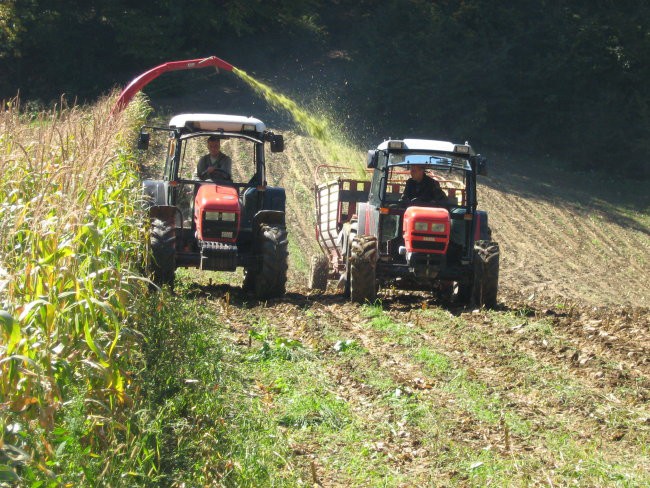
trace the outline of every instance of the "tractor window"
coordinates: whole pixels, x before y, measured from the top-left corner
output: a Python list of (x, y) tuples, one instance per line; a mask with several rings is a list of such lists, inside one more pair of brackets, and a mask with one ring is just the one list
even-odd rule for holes
[(443, 190), (454, 204), (461, 205), (466, 205), (465, 179), (466, 173), (463, 171), (456, 169), (444, 169), (432, 168), (427, 170), (427, 174), (436, 180), (437, 180)]
[[(428, 176), (436, 180), (444, 191), (454, 204), (461, 205), (466, 205), (465, 178), (466, 174), (465, 171), (451, 167), (443, 167), (428, 165), (425, 171)], [(406, 182), (410, 177), (410, 171), (408, 166), (393, 166), (389, 168), (389, 176), (386, 188), (386, 195), (384, 199), (385, 204), (389, 204), (398, 202), (405, 189)]]
[(386, 195), (384, 200), (386, 204), (397, 203), (404, 191), (406, 182), (410, 175), (408, 170), (404, 167), (400, 166), (390, 168), (389, 175), (386, 187)]
[(470, 169), (467, 160), (442, 154), (422, 153), (390, 153), (389, 158), (390, 169), (385, 202), (390, 203), (397, 202), (402, 194), (407, 180), (410, 176), (409, 166), (414, 164), (426, 166), (426, 174), (436, 180), (452, 202), (457, 205), (467, 205), (466, 184), (466, 171)]
[(179, 178), (184, 179), (198, 179), (196, 172), (199, 159), (204, 155), (208, 153), (207, 148), (207, 137), (195, 137), (184, 140), (181, 156), (181, 159), (179, 167)]
[[(232, 164), (232, 178), (234, 182), (248, 182), (255, 172), (254, 156), (255, 150), (255, 145), (253, 142), (237, 138), (226, 138), (221, 140), (220, 152), (230, 157)], [(199, 161), (201, 157), (209, 153), (207, 146), (207, 136), (202, 136), (198, 137), (192, 137), (184, 140), (179, 169), (179, 178), (186, 179), (198, 180), (197, 167)]]

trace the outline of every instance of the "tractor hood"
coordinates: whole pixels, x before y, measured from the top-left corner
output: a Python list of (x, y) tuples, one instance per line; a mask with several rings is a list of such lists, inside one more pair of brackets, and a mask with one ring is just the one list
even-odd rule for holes
[(237, 191), (234, 187), (214, 184), (202, 184), (196, 193), (194, 216), (197, 232), (197, 239), (202, 240), (218, 240), (226, 242), (235, 242), (241, 221), (241, 211)]
[(405, 244), (407, 252), (415, 252), (437, 254), (442, 254), (446, 253), (449, 242), (450, 230), (450, 216), (447, 209), (426, 207), (412, 206), (405, 211), (403, 221), (403, 228)]

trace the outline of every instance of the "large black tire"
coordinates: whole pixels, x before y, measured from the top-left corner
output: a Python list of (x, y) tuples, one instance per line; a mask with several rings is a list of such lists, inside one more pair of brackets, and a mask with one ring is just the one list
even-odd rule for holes
[(326, 290), (327, 286), (327, 281), (329, 270), (329, 261), (326, 256), (321, 254), (312, 256), (310, 266), (310, 270), (308, 286), (309, 289), (322, 292)]
[(173, 288), (176, 265), (175, 259), (176, 253), (176, 241), (175, 230), (165, 222), (159, 219), (154, 219), (152, 222), (150, 241), (151, 254), (149, 260), (148, 270), (152, 280), (158, 286), (168, 285)]
[(350, 248), (350, 256), (349, 260), (350, 266), (350, 300), (357, 303), (374, 302), (377, 290), (376, 281), (376, 265), (378, 257), (377, 240), (375, 236), (367, 236), (355, 236), (352, 240)]
[(286, 230), (281, 227), (266, 224), (262, 224), (259, 235), (259, 240), (257, 248), (261, 258), (259, 269), (247, 269), (244, 281), (244, 289), (251, 290), (258, 299), (264, 299), (280, 297), (286, 293), (286, 287), (288, 264), (288, 239)]
[(500, 251), (498, 243), (488, 240), (475, 241), (474, 252), (474, 276), (471, 297), (472, 306), (492, 309), (496, 308), (497, 304), (498, 283)]

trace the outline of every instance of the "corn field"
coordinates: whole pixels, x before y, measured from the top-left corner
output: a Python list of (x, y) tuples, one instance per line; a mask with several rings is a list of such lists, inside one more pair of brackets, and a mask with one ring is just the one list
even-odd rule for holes
[[(139, 367), (137, 351), (143, 339), (133, 323), (141, 313), (138, 297), (148, 285), (142, 278), (143, 234), (138, 168), (130, 148), (135, 126), (143, 122), (149, 112), (145, 101), (139, 98), (124, 115), (110, 115), (113, 96), (89, 108), (69, 107), (63, 101), (49, 111), (30, 113), (22, 110), (19, 99), (4, 103), (0, 116), (0, 482), (30, 481), (32, 486), (67, 484), (55, 474), (64, 463), (68, 472), (77, 472), (86, 483), (95, 484), (117, 463), (123, 464), (119, 471), (147, 476), (155, 470), (155, 445), (150, 451), (143, 442), (135, 443), (139, 422), (131, 415), (138, 388), (130, 378)], [(108, 446), (115, 455), (108, 459), (103, 455)]]

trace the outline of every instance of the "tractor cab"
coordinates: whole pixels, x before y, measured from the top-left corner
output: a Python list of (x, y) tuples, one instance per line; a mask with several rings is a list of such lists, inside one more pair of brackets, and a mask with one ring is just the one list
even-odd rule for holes
[[(285, 207), (285, 193), (283, 188), (268, 186), (266, 181), (265, 146), (268, 142), (272, 153), (284, 150), (283, 137), (267, 130), (263, 122), (253, 117), (213, 114), (182, 114), (172, 118), (167, 128), (146, 126), (141, 130), (139, 148), (148, 148), (149, 131), (161, 131), (167, 134), (167, 147), (162, 178), (145, 180), (144, 190), (151, 206), (149, 211), (152, 224), (152, 272), (154, 281), (160, 284), (173, 284), (173, 267), (196, 267), (203, 270), (234, 271), (238, 266), (245, 269), (245, 285), (252, 287), (258, 296), (265, 297), (283, 293), (286, 280), (286, 250)], [(275, 242), (272, 247), (277, 256), (264, 256), (264, 235), (271, 227)], [(270, 271), (262, 273), (267, 259), (275, 259), (281, 268), (272, 280)], [(210, 174), (206, 170), (205, 164), (214, 165)], [(173, 245), (162, 243), (173, 236)], [(215, 154), (212, 145), (219, 147)]]

